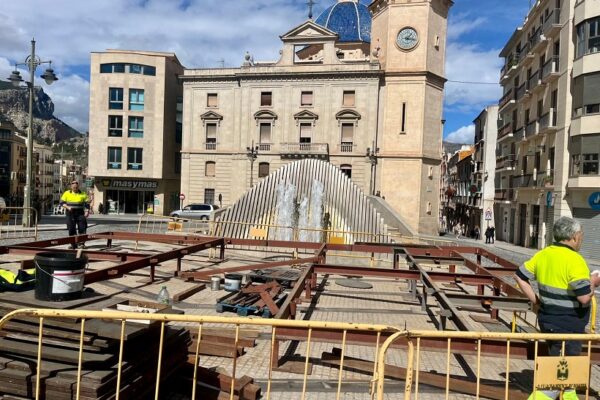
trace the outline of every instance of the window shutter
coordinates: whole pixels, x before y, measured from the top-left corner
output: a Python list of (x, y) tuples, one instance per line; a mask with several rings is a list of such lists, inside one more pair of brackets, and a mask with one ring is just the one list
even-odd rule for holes
[(209, 139), (216, 139), (217, 135), (216, 136), (217, 125), (213, 123), (210, 123), (206, 125), (206, 138)]
[(346, 143), (350, 143), (353, 142), (354, 126), (353, 124), (349, 123), (343, 123), (342, 126), (342, 142)]
[(301, 123), (300, 126), (300, 138), (309, 138), (309, 140), (312, 136), (312, 124), (308, 123)]
[(260, 126), (260, 143), (270, 143), (271, 139), (271, 124), (269, 123), (261, 123)]

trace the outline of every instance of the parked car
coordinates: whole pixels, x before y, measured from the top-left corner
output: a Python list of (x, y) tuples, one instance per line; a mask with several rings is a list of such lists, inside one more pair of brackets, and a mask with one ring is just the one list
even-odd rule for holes
[(219, 208), (218, 206), (209, 204), (190, 204), (182, 209), (171, 212), (170, 217), (194, 219), (209, 220), (212, 213)]

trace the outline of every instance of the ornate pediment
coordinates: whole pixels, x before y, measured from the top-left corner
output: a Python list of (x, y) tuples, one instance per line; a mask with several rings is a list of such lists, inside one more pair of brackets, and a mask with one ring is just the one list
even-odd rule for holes
[(254, 118), (257, 119), (266, 119), (275, 120), (278, 118), (277, 114), (269, 110), (260, 110), (254, 114)]
[(314, 120), (318, 119), (318, 115), (308, 110), (303, 110), (299, 112), (295, 114), (294, 113), (294, 118), (297, 119), (309, 119)]
[(361, 119), (361, 115), (357, 112), (353, 110), (347, 109), (343, 110), (342, 110), (337, 113), (336, 114), (336, 119), (340, 120), (341, 119), (347, 119), (356, 120)]
[(290, 31), (280, 37), (282, 41), (301, 41), (318, 39), (325, 40), (335, 40), (339, 37), (336, 33), (316, 23), (311, 20), (309, 20), (294, 28)]
[(201, 119), (206, 120), (222, 120), (223, 118), (223, 116), (213, 111), (208, 111), (200, 116)]

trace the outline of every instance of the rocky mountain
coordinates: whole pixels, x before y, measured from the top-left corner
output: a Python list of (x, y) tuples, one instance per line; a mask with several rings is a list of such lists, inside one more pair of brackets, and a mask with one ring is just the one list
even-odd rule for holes
[[(33, 108), (33, 113), (34, 117), (33, 128), (34, 139), (40, 143), (51, 144), (74, 140), (78, 141), (83, 138), (82, 134), (54, 116), (54, 105), (51, 99), (44, 91), (41, 87), (36, 87)], [(0, 82), (0, 114), (6, 119), (10, 121), (21, 131), (26, 133), (29, 119), (29, 91), (23, 88), (16, 89), (8, 82)]]
[(454, 154), (456, 151), (460, 150), (463, 145), (466, 145), (464, 144), (454, 143), (443, 141), (443, 151), (448, 154)]

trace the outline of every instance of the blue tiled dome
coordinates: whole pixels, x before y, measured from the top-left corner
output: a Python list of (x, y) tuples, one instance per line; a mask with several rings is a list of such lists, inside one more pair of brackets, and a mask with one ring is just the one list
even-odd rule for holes
[(371, 39), (370, 35), (371, 27), (371, 16), (367, 6), (357, 1), (338, 1), (337, 3), (328, 8), (319, 15), (315, 22), (320, 25), (325, 27), (338, 34), (340, 42), (365, 42), (370, 43)]

